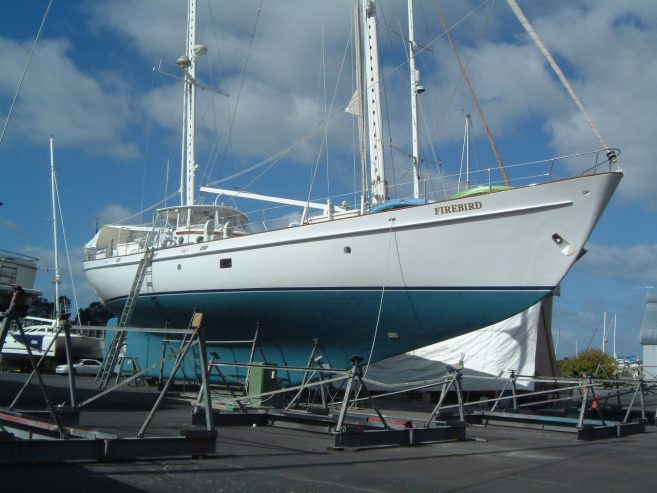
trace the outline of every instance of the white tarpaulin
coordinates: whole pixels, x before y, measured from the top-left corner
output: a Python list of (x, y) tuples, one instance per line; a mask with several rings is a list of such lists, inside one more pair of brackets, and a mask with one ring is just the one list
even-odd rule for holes
[[(446, 365), (464, 365), (462, 385), (465, 391), (501, 390), (506, 382), (502, 380), (495, 380), (489, 377), (509, 378), (510, 370), (515, 370), (517, 375), (538, 376), (554, 376), (558, 374), (551, 336), (551, 317), (552, 297), (549, 298), (506, 320), (471, 333), (393, 357), (371, 365), (366, 374), (366, 378), (387, 384), (394, 384), (439, 378), (445, 374)], [(533, 383), (519, 379), (516, 386), (521, 389), (533, 390)], [(436, 387), (427, 390), (438, 390)]]

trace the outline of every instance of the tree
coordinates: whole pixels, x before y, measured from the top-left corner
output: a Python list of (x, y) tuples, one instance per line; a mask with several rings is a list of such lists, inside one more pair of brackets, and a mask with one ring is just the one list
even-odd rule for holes
[(564, 376), (569, 376), (580, 377), (585, 374), (600, 378), (610, 378), (614, 377), (617, 371), (616, 359), (599, 349), (589, 349), (581, 352), (573, 358), (566, 358), (559, 361), (559, 365)]
[(87, 308), (80, 310), (79, 316), (81, 325), (102, 326), (106, 325), (107, 321), (114, 315), (107, 310), (103, 304), (99, 302), (92, 302)]
[(49, 301), (42, 297), (37, 297), (32, 303), (28, 312), (28, 315), (31, 316), (45, 318), (52, 318), (54, 310), (54, 303)]

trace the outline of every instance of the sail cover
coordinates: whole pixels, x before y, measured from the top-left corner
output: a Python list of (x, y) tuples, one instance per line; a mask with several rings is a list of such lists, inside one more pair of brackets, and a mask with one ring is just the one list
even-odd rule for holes
[[(370, 379), (388, 384), (409, 382), (439, 378), (444, 375), (446, 366), (460, 364), (464, 365), (462, 385), (465, 391), (478, 391), (501, 390), (507, 382), (511, 370), (515, 370), (518, 375), (539, 376), (559, 376), (551, 335), (552, 296), (548, 298), (524, 311), (506, 320), (471, 333), (429, 346), (370, 365), (366, 377)], [(534, 382), (519, 378), (517, 382), (517, 389), (534, 390)], [(439, 386), (424, 390), (440, 390)]]

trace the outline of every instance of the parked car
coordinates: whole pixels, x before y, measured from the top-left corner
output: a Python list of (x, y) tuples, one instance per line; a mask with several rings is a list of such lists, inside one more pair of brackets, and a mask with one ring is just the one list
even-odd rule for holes
[[(73, 368), (74, 374), (79, 375), (91, 375), (96, 376), (101, 368), (101, 362), (97, 360), (91, 359), (83, 359), (78, 361), (73, 364)], [(63, 364), (58, 366), (54, 369), (56, 374), (68, 374), (68, 364)]]

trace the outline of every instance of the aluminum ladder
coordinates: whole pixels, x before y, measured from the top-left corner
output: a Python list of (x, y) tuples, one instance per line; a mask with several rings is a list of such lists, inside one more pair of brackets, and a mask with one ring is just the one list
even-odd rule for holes
[(101, 367), (95, 381), (100, 389), (105, 389), (117, 363), (126, 337), (126, 331), (121, 329), (126, 327), (134, 311), (139, 294), (148, 269), (151, 265), (154, 252), (153, 248), (147, 248), (143, 256), (138, 265), (134, 280), (130, 291), (122, 312), (116, 332), (110, 344), (110, 347), (104, 359)]

